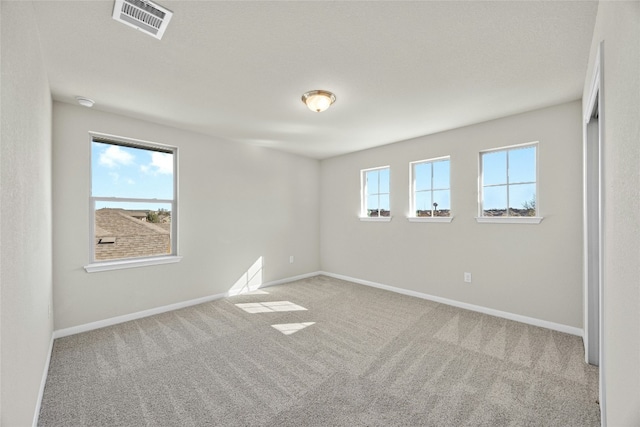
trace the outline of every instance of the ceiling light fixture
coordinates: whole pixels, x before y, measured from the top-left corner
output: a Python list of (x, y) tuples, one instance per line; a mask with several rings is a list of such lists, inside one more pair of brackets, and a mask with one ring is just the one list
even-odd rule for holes
[(307, 106), (310, 110), (316, 112), (320, 112), (324, 111), (329, 108), (329, 106), (335, 102), (336, 98), (334, 94), (328, 91), (320, 90), (314, 90), (304, 93), (302, 96), (302, 100)]
[(84, 97), (76, 96), (75, 98), (80, 105), (83, 106), (91, 108), (94, 104), (94, 101), (90, 99)]

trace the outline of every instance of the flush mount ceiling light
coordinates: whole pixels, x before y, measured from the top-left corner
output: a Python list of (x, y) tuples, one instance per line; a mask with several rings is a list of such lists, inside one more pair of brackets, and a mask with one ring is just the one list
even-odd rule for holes
[(335, 102), (336, 98), (334, 94), (328, 91), (320, 90), (314, 90), (304, 93), (302, 96), (302, 100), (307, 106), (310, 110), (316, 112), (320, 112), (324, 111), (329, 108), (329, 106)]
[(76, 96), (75, 98), (80, 105), (91, 108), (94, 104), (94, 101), (90, 99), (84, 97)]

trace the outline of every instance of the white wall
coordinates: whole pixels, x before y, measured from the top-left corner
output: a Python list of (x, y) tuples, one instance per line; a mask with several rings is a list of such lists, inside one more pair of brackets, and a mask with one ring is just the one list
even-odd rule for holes
[[(325, 271), (570, 326), (582, 328), (582, 171), (581, 104), (578, 101), (321, 161), (321, 268)], [(539, 214), (545, 217), (541, 224), (479, 224), (475, 221), (478, 211), (478, 153), (482, 150), (539, 140)], [(455, 219), (450, 223), (409, 223), (406, 218), (409, 210), (409, 162), (451, 155), (452, 212)], [(360, 203), (360, 170), (383, 165), (391, 166), (391, 208), (393, 219), (388, 223), (361, 222), (358, 218)], [(463, 283), (463, 272), (472, 272), (473, 284)]]
[(49, 317), (52, 289), (51, 188), (51, 100), (49, 87), (42, 60), (31, 2), (3, 2), (1, 6), (1, 50), (2, 54), (1, 75), (1, 122), (0, 177), (1, 193), (0, 200), (1, 330), (1, 409), (0, 424), (4, 426), (24, 426), (31, 425), (38, 400), (40, 385), (48, 355), (52, 331), (52, 321)]
[[(55, 329), (62, 329), (228, 291), (242, 274), (262, 255), (264, 262), (263, 281), (267, 282), (316, 271), (319, 267), (319, 224), (318, 219), (319, 161), (255, 146), (232, 143), (189, 132), (69, 104), (53, 102), (53, 188)], [(181, 263), (87, 274), (83, 268), (89, 261), (90, 131), (94, 131), (177, 146), (179, 150), (179, 254), (184, 257)], [(289, 255), (294, 255), (295, 263), (289, 264)]]
[(598, 44), (604, 40), (604, 80), (603, 97), (600, 101), (603, 110), (604, 140), (603, 166), (604, 172), (604, 314), (605, 321), (603, 347), (605, 354), (604, 361), (606, 400), (607, 426), (640, 426), (640, 211), (640, 55), (640, 2), (616, 2), (600, 1), (585, 86), (584, 101), (588, 98)]

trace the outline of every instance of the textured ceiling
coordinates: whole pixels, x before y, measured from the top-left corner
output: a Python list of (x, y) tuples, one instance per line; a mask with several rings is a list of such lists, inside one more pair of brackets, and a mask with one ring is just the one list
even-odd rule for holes
[[(235, 141), (256, 144), (317, 158), (325, 158), (458, 127), (581, 98), (597, 5), (594, 1), (423, 1), (322, 1), (286, 2), (158, 1), (175, 13), (162, 41), (155, 39), (112, 20), (113, 1), (52, 1), (34, 2), (42, 46), (54, 99), (71, 103), (77, 94), (96, 100), (94, 108), (158, 122)], [(300, 102), (302, 92), (321, 88), (335, 92), (338, 101), (324, 113), (312, 113)]]

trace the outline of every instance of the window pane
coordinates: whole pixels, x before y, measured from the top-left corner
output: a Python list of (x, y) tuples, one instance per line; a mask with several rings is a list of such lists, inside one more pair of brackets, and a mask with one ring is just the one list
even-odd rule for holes
[(389, 168), (387, 168), (379, 170), (379, 179), (380, 177), (379, 192), (382, 193), (389, 193)]
[(433, 163), (434, 173), (434, 178), (433, 189), (449, 189), (450, 187), (449, 180), (450, 182), (450, 160), (440, 161)]
[(390, 216), (390, 210), (389, 195), (387, 194), (381, 194), (379, 197), (380, 216)]
[(378, 180), (379, 171), (377, 170), (373, 170), (375, 171), (370, 171), (366, 172), (367, 194), (375, 194), (379, 193), (379, 189)]
[(94, 213), (95, 236), (95, 260), (97, 261), (165, 255), (171, 254), (171, 204), (134, 203), (124, 202), (96, 202), (96, 209)]
[(509, 183), (511, 184), (521, 182), (536, 182), (536, 146), (529, 146), (531, 147), (520, 148), (511, 150), (508, 152), (509, 160)]
[(434, 216), (449, 216), (451, 207), (450, 206), (450, 190), (436, 190), (433, 193), (434, 206), (433, 204), (434, 212)]
[(144, 198), (173, 199), (173, 154), (96, 142), (92, 142), (92, 196), (99, 197)]
[(423, 192), (419, 192), (415, 193), (415, 211), (416, 209), (415, 215), (418, 217), (427, 216), (431, 216), (431, 191), (427, 191)]
[(536, 184), (517, 184), (509, 186), (509, 193), (510, 215), (513, 216), (536, 216)]
[(376, 211), (376, 215), (374, 216), (377, 216), (377, 212), (379, 208), (379, 206), (378, 195), (368, 195), (366, 201), (367, 199), (367, 205), (366, 207), (368, 216), (373, 216), (375, 215), (371, 215), (371, 211)]
[(506, 216), (507, 214), (506, 207), (507, 209), (507, 186), (485, 187), (483, 190), (483, 216)]
[[(506, 151), (499, 151), (497, 152), (484, 153), (482, 156), (482, 163), (483, 185), (507, 184), (507, 176)], [(505, 210), (506, 208), (506, 198), (505, 200)]]
[(431, 190), (431, 163), (421, 163), (414, 165), (415, 187), (415, 191)]

